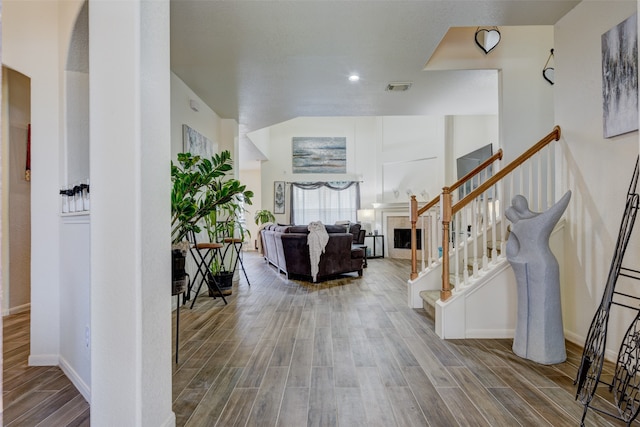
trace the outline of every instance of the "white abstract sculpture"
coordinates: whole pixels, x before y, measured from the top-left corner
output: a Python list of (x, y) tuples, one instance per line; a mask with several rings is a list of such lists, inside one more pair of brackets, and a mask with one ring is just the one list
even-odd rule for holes
[(517, 316), (513, 350), (516, 355), (543, 364), (556, 364), (566, 360), (566, 350), (563, 330), (558, 263), (549, 246), (549, 239), (553, 229), (565, 210), (572, 196), (569, 190), (557, 203), (544, 212), (534, 212), (529, 209), (526, 197), (517, 194), (512, 200), (512, 206), (506, 210), (505, 215), (512, 222), (511, 230), (506, 247), (506, 256), (514, 271), (517, 282)]

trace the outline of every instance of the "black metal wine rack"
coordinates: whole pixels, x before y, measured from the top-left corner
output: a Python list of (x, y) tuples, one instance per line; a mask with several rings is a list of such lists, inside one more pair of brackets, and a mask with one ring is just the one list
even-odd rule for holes
[[(615, 291), (619, 276), (640, 280), (640, 271), (623, 267), (624, 256), (632, 233), (639, 206), (640, 197), (637, 192), (640, 157), (636, 162), (633, 175), (628, 189), (624, 211), (614, 252), (608, 275), (604, 293), (600, 304), (593, 318), (585, 343), (580, 365), (574, 382), (577, 386), (576, 397), (584, 406), (581, 422), (582, 427), (589, 408), (622, 421), (629, 426), (637, 416), (640, 409), (640, 306), (632, 306), (621, 301), (635, 300), (640, 301), (639, 297)], [(601, 378), (606, 346), (608, 321), (612, 306), (618, 306), (638, 311), (626, 333), (621, 344), (612, 381), (608, 383)], [(599, 384), (605, 384), (612, 393), (618, 413), (614, 413), (592, 404)]]

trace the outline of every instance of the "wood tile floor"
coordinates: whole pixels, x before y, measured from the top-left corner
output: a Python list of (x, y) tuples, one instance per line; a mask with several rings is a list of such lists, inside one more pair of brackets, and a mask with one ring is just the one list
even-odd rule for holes
[(29, 351), (29, 328), (30, 316), (28, 312), (8, 316), (3, 318), (3, 402), (2, 425), (20, 427), (35, 426), (50, 427), (67, 426), (72, 427), (89, 426), (89, 405), (59, 367), (27, 367)]
[[(352, 277), (329, 281), (318, 285), (286, 279), (253, 253), (245, 257), (251, 286), (242, 278), (226, 306), (218, 299), (199, 297), (193, 310), (181, 309), (179, 364), (174, 366), (173, 383), (174, 408), (178, 426), (458, 426), (579, 426), (583, 408), (574, 399), (575, 389), (572, 383), (582, 349), (568, 343), (568, 362), (552, 366), (539, 365), (514, 356), (509, 339), (441, 341), (435, 334), (433, 322), (423, 310), (409, 309), (406, 304), (406, 278), (410, 269), (408, 262), (380, 259), (371, 260), (362, 278)], [(625, 425), (590, 410), (585, 421), (588, 426)], [(612, 373), (609, 364), (605, 373)]]
[[(283, 278), (253, 253), (245, 257), (251, 288), (242, 277), (225, 307), (220, 299), (200, 297), (193, 310), (181, 308), (179, 363), (173, 365), (173, 397), (178, 426), (404, 426), (578, 426), (583, 407), (574, 400), (575, 389), (572, 383), (580, 357), (580, 348), (568, 343), (568, 362), (545, 367), (513, 356), (510, 340), (440, 340), (433, 331), (433, 321), (421, 310), (413, 310), (406, 307), (406, 278), (409, 263), (385, 259), (371, 260), (362, 278), (348, 277), (315, 285)], [(29, 344), (29, 313), (4, 317), (3, 426), (89, 426), (89, 406), (58, 367), (27, 367)], [(589, 426), (616, 426), (624, 424), (590, 410), (585, 423)], [(608, 363), (604, 372), (609, 377), (612, 369)], [(599, 394), (609, 397), (605, 387)], [(598, 398), (601, 407), (608, 404)]]

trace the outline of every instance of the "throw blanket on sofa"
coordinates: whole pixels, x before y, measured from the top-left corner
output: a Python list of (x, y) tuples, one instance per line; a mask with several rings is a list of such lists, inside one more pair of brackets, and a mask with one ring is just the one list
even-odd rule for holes
[(318, 274), (320, 257), (328, 243), (329, 237), (324, 225), (319, 221), (309, 223), (308, 228), (309, 232), (307, 242), (309, 249), (311, 269), (311, 274), (314, 282), (315, 282)]

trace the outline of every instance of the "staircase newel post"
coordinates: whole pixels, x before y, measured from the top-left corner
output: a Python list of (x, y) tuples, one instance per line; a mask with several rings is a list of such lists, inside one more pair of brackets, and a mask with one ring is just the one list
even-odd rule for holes
[(441, 196), (440, 204), (441, 208), (442, 228), (442, 286), (440, 298), (444, 301), (448, 299), (451, 295), (449, 279), (450, 274), (449, 257), (450, 225), (452, 217), (452, 199), (450, 189), (449, 187), (444, 187)]
[(417, 212), (418, 210), (416, 196), (412, 194), (410, 202), (410, 211), (411, 233), (411, 275), (410, 277), (412, 281), (418, 277), (417, 270), (417, 249), (416, 228), (416, 224), (418, 215)]

